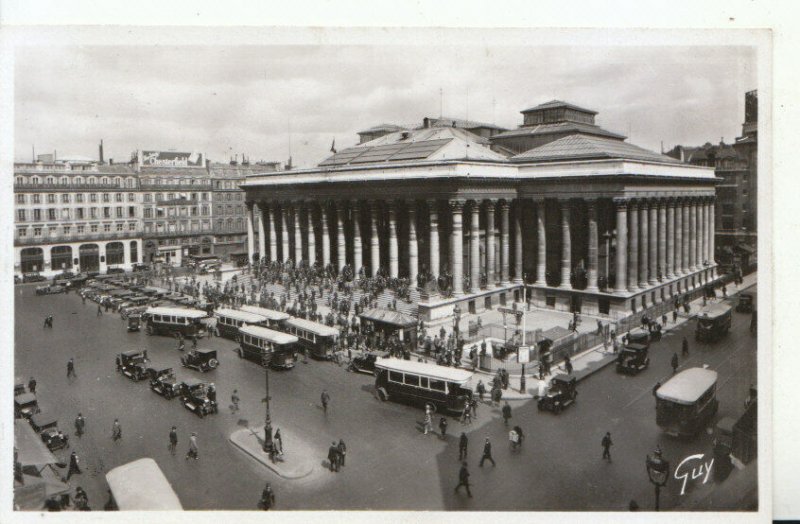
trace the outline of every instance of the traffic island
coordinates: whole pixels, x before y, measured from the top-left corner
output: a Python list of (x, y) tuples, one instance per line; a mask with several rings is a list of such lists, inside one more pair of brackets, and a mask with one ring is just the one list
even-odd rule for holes
[(264, 440), (264, 427), (259, 428), (243, 428), (232, 433), (229, 439), (232, 444), (248, 455), (273, 471), (282, 478), (291, 479), (298, 479), (306, 477), (313, 471), (314, 461), (309, 458), (315, 456), (315, 452), (299, 440), (294, 439), (281, 427), (283, 441), (284, 453), (276, 458), (274, 463), (262, 448)]

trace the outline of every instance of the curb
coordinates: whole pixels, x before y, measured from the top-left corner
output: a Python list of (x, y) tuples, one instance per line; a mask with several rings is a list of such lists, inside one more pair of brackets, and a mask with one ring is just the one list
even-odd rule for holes
[[(303, 478), (311, 474), (313, 470), (313, 465), (307, 462), (301, 464), (290, 470), (282, 466), (281, 462), (273, 463), (261, 449), (256, 439), (260, 430), (254, 430), (250, 428), (236, 430), (230, 435), (229, 440), (233, 445), (257, 461), (271, 470), (279, 476), (286, 479), (293, 480)], [(263, 429), (261, 431), (263, 435)]]

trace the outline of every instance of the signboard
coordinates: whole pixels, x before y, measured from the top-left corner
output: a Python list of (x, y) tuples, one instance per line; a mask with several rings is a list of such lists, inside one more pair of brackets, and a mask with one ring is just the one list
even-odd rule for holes
[(525, 364), (530, 362), (530, 352), (531, 346), (518, 346), (518, 363)]
[(201, 158), (199, 154), (186, 152), (162, 151), (142, 151), (141, 161), (142, 165), (155, 166), (184, 167), (201, 165)]

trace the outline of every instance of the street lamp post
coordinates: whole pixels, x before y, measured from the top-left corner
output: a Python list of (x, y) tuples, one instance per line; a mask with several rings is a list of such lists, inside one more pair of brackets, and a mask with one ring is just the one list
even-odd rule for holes
[(459, 326), (461, 315), (461, 311), (460, 307), (456, 304), (453, 311), (454, 318), (453, 333), (457, 344), (459, 338), (460, 330)]
[(272, 459), (274, 450), (272, 436), (272, 429), (270, 409), (269, 373), (268, 372), (271, 354), (265, 351), (262, 358), (265, 371), (265, 397), (263, 401), (265, 404), (265, 418), (263, 450)]
[(665, 486), (669, 476), (670, 465), (668, 461), (663, 459), (661, 447), (659, 445), (654, 452), (653, 456), (647, 455), (646, 462), (646, 467), (650, 482), (655, 486), (655, 510), (659, 512), (660, 489)]

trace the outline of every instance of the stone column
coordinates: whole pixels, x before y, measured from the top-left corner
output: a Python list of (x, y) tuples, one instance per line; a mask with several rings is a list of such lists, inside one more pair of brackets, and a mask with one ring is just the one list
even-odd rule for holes
[(626, 293), (627, 269), (627, 201), (622, 199), (615, 199), (616, 213), (617, 242), (616, 251), (616, 269), (615, 292), (624, 294)]
[(675, 213), (675, 238), (674, 247), (675, 251), (674, 260), (674, 274), (679, 277), (684, 274), (683, 255), (683, 223), (683, 204), (682, 199), (676, 198), (674, 201)]
[(480, 291), (480, 207), (479, 202), (472, 200), (471, 205), (470, 242), (469, 241), (470, 253), (470, 293), (476, 293)]
[(689, 252), (689, 266), (691, 271), (697, 270), (697, 259), (698, 251), (697, 249), (698, 241), (697, 226), (698, 228), (697, 217), (697, 208), (696, 201), (692, 199), (689, 206), (690, 233)]
[(559, 288), (568, 289), (572, 289), (570, 278), (571, 272), (571, 245), (570, 222), (570, 205), (569, 200), (560, 200), (561, 216), (562, 244), (561, 269), (561, 280)]
[(546, 286), (546, 254), (547, 252), (546, 245), (545, 200), (539, 200), (536, 206), (537, 228), (537, 270), (536, 285)]
[[(706, 233), (705, 228), (704, 203), (702, 198), (698, 199), (696, 207), (697, 211), (697, 245), (696, 249), (697, 269), (702, 270), (703, 269), (704, 255), (704, 246), (706, 242), (705, 237)], [(704, 276), (701, 272), (701, 278)]]
[(675, 278), (675, 204), (674, 199), (670, 198), (667, 202), (666, 235), (666, 278), (671, 279)]
[(330, 251), (331, 245), (329, 230), (328, 226), (327, 203), (323, 202), (320, 207), (320, 213), (322, 233), (322, 260), (323, 268), (327, 267), (331, 262), (331, 255)]
[(274, 202), (269, 207), (270, 218), (269, 229), (270, 255), (270, 261), (279, 261), (278, 252), (277, 238), (275, 225), (277, 220), (276, 205)]
[(658, 205), (656, 201), (652, 201), (649, 207), (649, 241), (648, 245), (649, 249), (649, 276), (648, 283), (652, 285), (658, 284)]
[(416, 200), (411, 200), (408, 205), (408, 234), (409, 274), (410, 285), (412, 288), (417, 287), (418, 269), (418, 243), (416, 229)]
[(258, 210), (258, 223), (259, 227), (258, 234), (259, 256), (259, 260), (265, 260), (267, 256), (266, 250), (265, 231), (265, 208), (263, 204), (259, 205), (256, 205)]
[(300, 220), (302, 202), (297, 202), (294, 207), (294, 242), (295, 262), (298, 266), (303, 259), (302, 242), (301, 219)]
[(379, 241), (377, 221), (377, 201), (371, 201), (370, 206), (370, 239), (371, 261), (371, 265), (370, 270), (373, 277), (377, 275), (380, 265), (380, 258)]
[(500, 252), (501, 256), (501, 284), (505, 286), (510, 285), (509, 272), (509, 267), (510, 263), (509, 258), (509, 203), (504, 200), (500, 202), (501, 218), (501, 225), (500, 244), (501, 248)]
[(713, 268), (716, 264), (715, 259), (715, 233), (716, 229), (715, 220), (715, 197), (710, 197), (709, 210), (710, 215), (709, 222), (710, 232), (709, 241), (709, 261), (712, 265), (712, 278), (715, 274), (716, 270), (717, 269)]
[(340, 273), (346, 264), (346, 243), (344, 227), (346, 208), (346, 203), (343, 201), (336, 202), (337, 218), (337, 268)]
[(252, 202), (248, 202), (246, 205), (246, 210), (247, 214), (246, 218), (247, 236), (248, 258), (248, 265), (252, 263), (255, 249), (254, 244), (253, 217), (254, 210), (253, 209), (254, 206)]
[(657, 273), (659, 281), (665, 280), (667, 272), (666, 268), (667, 234), (667, 226), (666, 203), (663, 199), (658, 202), (658, 262)]
[(630, 212), (628, 218), (630, 241), (628, 251), (628, 290), (634, 292), (638, 289), (639, 283), (638, 274), (639, 276), (639, 228), (638, 203), (631, 201), (628, 207)]
[(710, 216), (709, 209), (708, 200), (704, 197), (702, 206), (703, 222), (703, 241), (702, 258), (701, 262), (704, 263), (704, 268), (706, 263), (710, 263), (710, 258), (708, 254), (709, 250), (709, 236), (710, 238), (709, 229), (709, 220)]
[(308, 262), (309, 266), (313, 266), (316, 262), (317, 259), (316, 254), (316, 246), (313, 215), (314, 202), (310, 202), (306, 209), (307, 213), (307, 233), (308, 255)]
[(495, 202), (491, 200), (486, 200), (486, 241), (485, 243), (486, 265), (485, 271), (487, 276), (487, 287), (496, 284), (495, 244), (494, 228), (495, 226), (494, 214), (495, 210)]
[(363, 251), (360, 220), (360, 206), (358, 200), (353, 202), (352, 209), (353, 231), (353, 262), (354, 278), (358, 278), (361, 269), (363, 265)]
[(281, 204), (281, 225), (282, 247), (282, 253), (283, 261), (287, 261), (290, 257), (289, 248), (289, 238), (287, 224), (287, 203), (283, 202)]
[(394, 202), (390, 202), (389, 207), (389, 276), (396, 279), (399, 275), (399, 264), (398, 243), (396, 227), (396, 205)]
[(682, 249), (682, 262), (684, 275), (690, 273), (690, 246), (691, 242), (690, 229), (690, 207), (687, 199), (684, 199), (682, 205), (683, 228)]
[(649, 264), (648, 260), (649, 254), (649, 239), (648, 216), (648, 205), (647, 201), (640, 201), (639, 210), (639, 230), (640, 234), (639, 251), (639, 287), (642, 289), (648, 289), (648, 276)]
[(515, 273), (514, 284), (523, 284), (523, 247), (522, 224), (522, 207), (523, 203), (522, 199), (517, 199), (515, 208), (514, 221), (515, 245)]
[(587, 201), (588, 213), (588, 278), (587, 291), (595, 292), (599, 291), (598, 284), (598, 238), (597, 215), (597, 204), (596, 200), (592, 199)]
[(453, 229), (452, 236), (453, 240), (452, 261), (453, 290), (453, 294), (457, 296), (463, 295), (463, 238), (462, 215), (463, 203), (459, 201), (451, 201), (450, 205), (452, 216)]
[(436, 280), (439, 277), (440, 269), (439, 237), (438, 222), (438, 215), (437, 200), (428, 200), (427, 202), (429, 211), (430, 229), (429, 233), (430, 259), (430, 272)]

